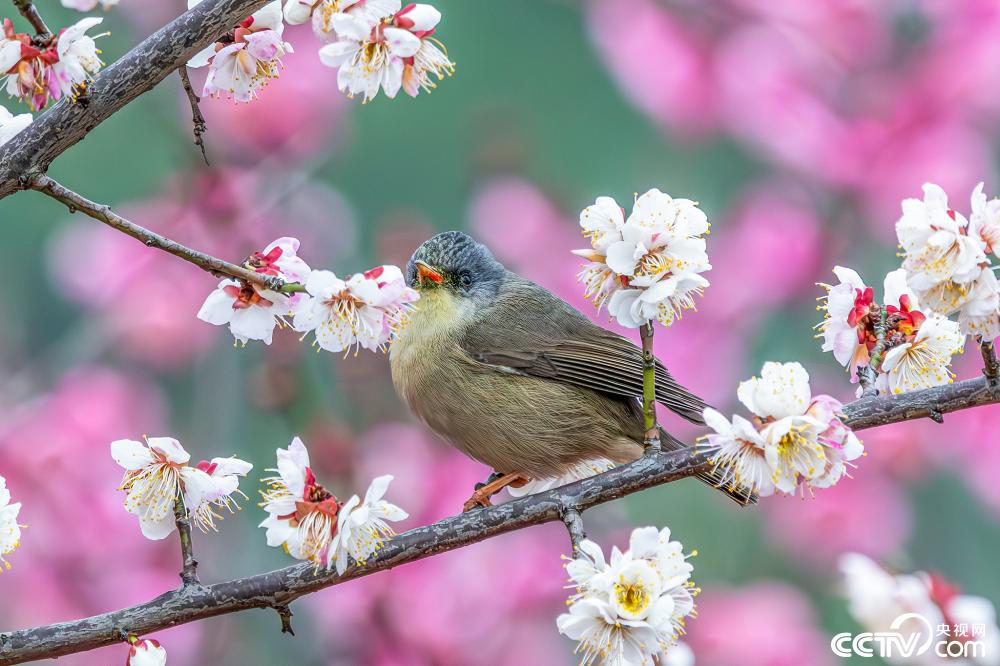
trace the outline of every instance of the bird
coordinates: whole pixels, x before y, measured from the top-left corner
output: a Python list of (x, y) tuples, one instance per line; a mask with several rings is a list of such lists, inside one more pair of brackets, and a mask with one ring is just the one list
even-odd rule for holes
[[(557, 478), (584, 462), (603, 457), (621, 465), (643, 455), (645, 430), (641, 403), (644, 354), (635, 343), (596, 324), (549, 290), (505, 268), (482, 243), (457, 230), (433, 235), (415, 250), (406, 266), (406, 281), (421, 297), (389, 348), (391, 375), (397, 395), (422, 422), (458, 450), (495, 470), (486, 483), (479, 484), (464, 509), (490, 505), (489, 497), (507, 485), (519, 487), (531, 480)], [(656, 401), (694, 424), (703, 424), (704, 401), (679, 384), (658, 359), (655, 372)], [(743, 505), (757, 501), (755, 495), (710, 470), (699, 477)], [(686, 446), (661, 429), (662, 448), (672, 451)]]

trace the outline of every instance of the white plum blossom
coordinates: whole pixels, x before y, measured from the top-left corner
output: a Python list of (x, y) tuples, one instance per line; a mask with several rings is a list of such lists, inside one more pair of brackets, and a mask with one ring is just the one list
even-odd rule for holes
[(923, 320), (912, 339), (892, 347), (886, 352), (880, 368), (884, 374), (879, 376), (878, 386), (894, 394), (951, 383), (955, 377), (949, 368), (953, 354), (962, 353), (964, 338), (957, 323), (937, 314), (932, 314)]
[(103, 19), (99, 17), (89, 17), (82, 19), (72, 26), (63, 30), (58, 36), (56, 46), (58, 61), (52, 65), (53, 75), (63, 95), (73, 95), (75, 86), (89, 80), (90, 76), (98, 73), (103, 65), (94, 38), (86, 34), (86, 31), (102, 23)]
[(126, 666), (165, 666), (167, 662), (167, 655), (166, 651), (158, 641), (154, 639), (140, 639), (130, 645)]
[(331, 352), (349, 351), (359, 347), (371, 350), (383, 348), (406, 322), (409, 305), (418, 298), (417, 292), (407, 286), (399, 267), (383, 265), (343, 280), (330, 271), (320, 270), (312, 271), (305, 283), (306, 293), (294, 309), (293, 329), (303, 333), (313, 332), (320, 347)]
[(739, 399), (754, 415), (751, 421), (736, 415), (731, 422), (715, 410), (707, 408), (704, 413), (705, 422), (716, 432), (702, 437), (713, 448), (712, 459), (716, 469), (722, 472), (723, 484), (749, 488), (766, 497), (776, 491), (791, 494), (800, 489), (830, 487), (846, 475), (847, 469), (864, 451), (861, 442), (840, 418), (842, 403), (826, 395), (812, 395), (807, 371), (799, 364), (766, 362), (760, 376), (740, 383), (737, 392)]
[(280, 277), (286, 281), (304, 283), (310, 274), (311, 270), (304, 260), (297, 255), (300, 244), (299, 240), (291, 237), (282, 237), (272, 242), (262, 251), (256, 251), (247, 260), (247, 266), (261, 274), (276, 277)]
[(338, 520), (337, 531), (327, 557), (327, 569), (335, 567), (338, 574), (342, 574), (346, 571), (350, 557), (361, 566), (381, 547), (385, 540), (396, 534), (388, 522), (397, 522), (408, 517), (407, 512), (383, 499), (393, 478), (390, 474), (374, 478), (362, 500), (355, 494), (342, 506)]
[(93, 10), (100, 4), (103, 10), (107, 10), (119, 4), (120, 0), (61, 0), (62, 6), (69, 9), (73, 9), (82, 12), (88, 12)]
[(289, 297), (284, 294), (232, 279), (224, 279), (208, 296), (197, 314), (198, 319), (214, 325), (228, 325), (231, 333), (237, 341), (245, 345), (248, 340), (259, 340), (270, 346), (274, 328), (284, 323), (283, 317), (290, 314), (291, 303)]
[(630, 549), (623, 553), (614, 547), (607, 563), (599, 545), (586, 539), (580, 543), (578, 556), (567, 563), (566, 568), (576, 592), (569, 598), (569, 611), (556, 618), (559, 632), (580, 643), (577, 650), (583, 654), (582, 664), (651, 666), (665, 655), (669, 656), (680, 635), (684, 633), (685, 620), (694, 610), (694, 595), (697, 591), (690, 580), (691, 568), (680, 544), (670, 540), (670, 531), (647, 527), (634, 530), (630, 539)]
[(930, 289), (944, 280), (952, 280), (959, 283), (970, 281), (978, 275), (980, 266), (986, 260), (982, 240), (968, 234), (968, 223), (965, 217), (949, 207), (946, 193), (937, 185), (928, 183), (923, 186), (924, 200), (907, 199), (902, 202), (902, 215), (896, 224), (897, 238), (905, 253), (903, 265), (910, 283), (918, 293)]
[[(239, 102), (249, 102), (257, 96), (258, 90), (280, 74), (281, 58), (287, 53), (293, 53), (293, 47), (282, 39), (284, 25), (280, 0), (274, 0), (240, 23), (231, 34), (231, 39), (210, 45), (190, 59), (187, 66), (195, 68), (210, 66), (204, 89), (206, 95), (227, 95)], [(198, 5), (203, 0), (188, 0), (188, 8)]]
[(276, 476), (266, 478), (267, 490), (262, 492), (263, 501), (260, 506), (270, 515), (258, 526), (266, 529), (267, 546), (284, 548), (285, 552), (296, 559), (311, 561), (318, 567), (326, 562), (328, 551), (336, 533), (338, 516), (341, 506), (336, 497), (319, 484), (310, 466), (308, 451), (300, 438), (295, 437), (287, 449), (276, 449), (277, 463)]
[(828, 291), (818, 309), (827, 311), (824, 319), (818, 326), (824, 341), (821, 351), (832, 351), (837, 361), (851, 371), (858, 365), (866, 365), (869, 361), (867, 341), (867, 326), (873, 303), (874, 293), (872, 288), (866, 285), (857, 272), (849, 268), (837, 266), (832, 270), (840, 282), (836, 285), (820, 284)]
[(21, 114), (14, 116), (4, 107), (0, 105), (0, 146), (6, 143), (16, 135), (31, 124), (32, 120), (31, 114), (27, 113)]
[(11, 569), (10, 563), (6, 561), (5, 556), (9, 555), (20, 546), (21, 529), (23, 526), (18, 524), (17, 520), (21, 507), (21, 503), (11, 503), (11, 496), (6, 484), (6, 479), (0, 475), (0, 572)]
[(1000, 258), (1000, 198), (987, 199), (983, 189), (985, 183), (979, 183), (972, 193), (971, 204), (971, 215), (969, 221), (970, 233), (980, 238), (985, 245), (984, 251)]
[(992, 268), (986, 267), (981, 272), (979, 277), (973, 281), (969, 288), (968, 297), (959, 312), (957, 320), (962, 333), (969, 335), (975, 335), (984, 340), (993, 340), (1000, 335), (1000, 285)]
[(179, 497), (196, 525), (204, 531), (215, 528), (214, 521), (222, 517), (213, 509), (220, 507), (232, 509), (235, 503), (231, 496), (238, 491), (238, 477), (246, 474), (252, 468), (250, 464), (235, 458), (217, 458), (194, 467), (189, 466), (190, 455), (176, 439), (167, 437), (148, 437), (144, 443), (134, 440), (117, 440), (111, 443), (111, 454), (115, 461), (126, 470), (119, 489), (127, 492), (125, 509), (138, 517), (143, 535), (152, 540), (163, 539), (175, 530), (175, 505)]
[[(329, 67), (338, 69), (338, 88), (350, 96), (361, 95), (365, 102), (375, 98), (380, 88), (388, 98), (394, 98), (400, 89), (412, 96), (435, 87), (432, 75), (440, 80), (454, 71), (454, 65), (431, 35), (440, 19), (440, 13), (430, 5), (412, 4), (392, 15), (373, 22), (365, 17), (362, 12), (334, 13), (328, 21), (338, 40), (324, 46), (319, 51), (320, 60)], [(313, 14), (314, 23), (319, 12)]]
[[(321, 41), (334, 41), (337, 37), (332, 21), (333, 16), (341, 13), (355, 16), (372, 26), (400, 11), (402, 5), (400, 0), (311, 0), (289, 0), (285, 7), (286, 19), (290, 23), (303, 23), (311, 18), (313, 32)], [(310, 16), (300, 20), (304, 14), (302, 8), (293, 6), (294, 1), (300, 4), (311, 4)], [(290, 8), (293, 16), (296, 20), (289, 19)]]
[(657, 189), (652, 189), (637, 198), (630, 216), (623, 220), (624, 213), (612, 198), (602, 197), (581, 213), (580, 221), (584, 234), (591, 242), (591, 249), (574, 251), (589, 261), (578, 277), (586, 285), (586, 295), (599, 308), (607, 304), (609, 314), (623, 326), (636, 328), (654, 319), (669, 327), (685, 310), (695, 308), (694, 296), (701, 293), (710, 283), (700, 274), (711, 269), (703, 236), (709, 229), (707, 218), (694, 201), (673, 198)]
[(772, 479), (772, 472), (765, 454), (764, 441), (755, 426), (742, 416), (734, 415), (731, 422), (719, 412), (711, 408), (705, 408), (703, 415), (706, 425), (715, 432), (702, 437), (715, 450), (711, 459), (715, 470), (722, 473), (722, 483), (729, 489), (745, 488), (762, 496), (772, 495), (775, 489)]
[(519, 487), (507, 486), (507, 491), (511, 496), (516, 498), (538, 493), (591, 477), (616, 467), (614, 462), (605, 458), (597, 458), (597, 459), (581, 461), (559, 477), (543, 479), (533, 479)]

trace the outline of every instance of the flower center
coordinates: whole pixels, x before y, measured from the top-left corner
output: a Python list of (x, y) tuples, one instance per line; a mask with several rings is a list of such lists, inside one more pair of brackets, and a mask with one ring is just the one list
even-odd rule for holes
[(618, 605), (624, 610), (630, 614), (637, 615), (643, 612), (651, 603), (651, 596), (640, 581), (633, 581), (627, 582), (623, 579), (614, 585), (614, 589)]

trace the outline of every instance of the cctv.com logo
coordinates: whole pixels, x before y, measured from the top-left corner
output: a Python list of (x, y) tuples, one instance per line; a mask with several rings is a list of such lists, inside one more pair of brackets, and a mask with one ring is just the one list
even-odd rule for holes
[[(830, 646), (835, 655), (846, 658), (851, 656), (905, 659), (922, 656), (931, 649), (940, 658), (984, 659), (987, 655), (985, 642), (974, 638), (985, 636), (985, 625), (953, 625), (941, 624), (935, 631), (930, 621), (919, 613), (907, 613), (897, 617), (890, 626), (890, 631), (853, 634), (849, 632), (839, 633), (832, 638)], [(910, 625), (906, 631), (901, 630), (908, 621)]]

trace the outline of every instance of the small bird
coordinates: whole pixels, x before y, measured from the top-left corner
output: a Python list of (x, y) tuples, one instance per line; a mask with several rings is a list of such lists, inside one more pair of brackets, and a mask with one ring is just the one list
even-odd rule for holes
[[(506, 269), (486, 247), (460, 231), (438, 233), (418, 247), (407, 264), (407, 281), (422, 297), (390, 349), (391, 376), (397, 393), (425, 424), (462, 452), (496, 470), (485, 484), (480, 484), (465, 508), (489, 505), (489, 497), (508, 485), (516, 487), (532, 479), (556, 478), (585, 461), (603, 457), (622, 464), (639, 458), (644, 451), (644, 425), (641, 406), (643, 354), (633, 342), (595, 324), (550, 291)], [(656, 400), (692, 423), (702, 424), (705, 402), (677, 383), (660, 361), (656, 362)], [(709, 473), (700, 476), (742, 504), (754, 503), (754, 496)], [(660, 431), (663, 449), (685, 448), (683, 443)]]

